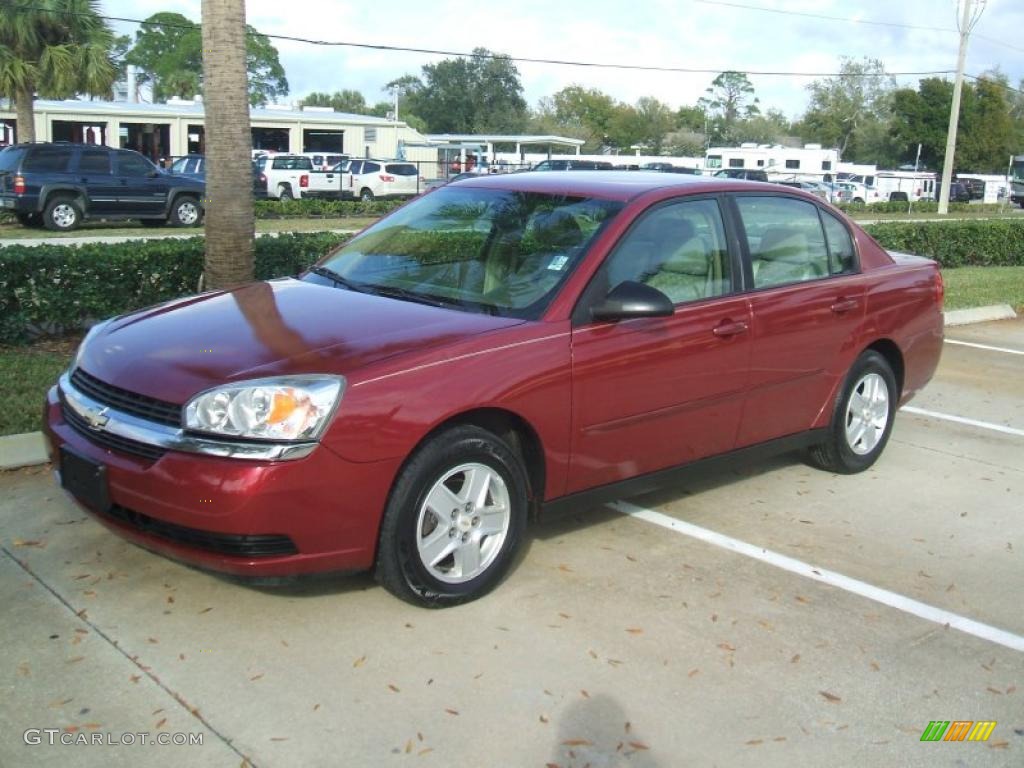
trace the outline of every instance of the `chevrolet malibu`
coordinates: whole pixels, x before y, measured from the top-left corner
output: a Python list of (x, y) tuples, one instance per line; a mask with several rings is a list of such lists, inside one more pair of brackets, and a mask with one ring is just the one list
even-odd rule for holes
[(449, 606), (487, 593), (510, 568), (532, 515), (561, 507), (583, 508), (666, 484), (727, 462), (797, 449), (822, 470), (858, 473), (878, 460), (892, 429), (895, 412), (931, 379), (942, 345), (942, 281), (934, 261), (887, 251), (828, 204), (799, 190), (753, 182), (652, 173), (568, 172), (487, 176), (448, 185), (413, 201), (344, 244), (302, 275), (186, 298), (107, 320), (92, 329), (46, 401), (46, 433), (60, 483), (77, 501), (118, 534), (161, 554), (219, 572), (273, 577), (323, 571), (372, 569), (380, 583), (402, 598), (429, 606)]

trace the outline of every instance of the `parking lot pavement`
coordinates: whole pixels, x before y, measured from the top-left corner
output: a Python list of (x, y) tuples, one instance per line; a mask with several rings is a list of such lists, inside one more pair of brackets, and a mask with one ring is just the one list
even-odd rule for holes
[[(1024, 752), (1024, 654), (1012, 645), (1023, 641), (1024, 437), (904, 411), (883, 459), (864, 475), (845, 477), (814, 471), (790, 456), (628, 501), (636, 507), (753, 546), (740, 552), (603, 508), (538, 525), (516, 570), (496, 592), (479, 602), (447, 611), (424, 611), (396, 601), (365, 576), (325, 578), (286, 588), (256, 589), (186, 568), (122, 542), (81, 513), (58, 492), (43, 467), (0, 475), (0, 522), (4, 531), (0, 586), (5, 638), (0, 681), (0, 765), (108, 765), (168, 764), (286, 766), (350, 765), (545, 766), (819, 765), (924, 766), (1020, 766)], [(1024, 356), (948, 344), (938, 375), (914, 405), (923, 410), (1023, 429)], [(25, 746), (22, 731), (48, 727), (93, 732), (202, 732), (204, 746)], [(922, 743), (920, 737), (931, 720), (997, 721), (988, 742)], [(897, 596), (889, 604), (777, 567), (787, 557)], [(1024, 323), (950, 331), (951, 338), (1024, 351)], [(972, 632), (945, 626), (945, 615), (972, 619)], [(910, 608), (923, 603), (938, 619), (917, 616)]]

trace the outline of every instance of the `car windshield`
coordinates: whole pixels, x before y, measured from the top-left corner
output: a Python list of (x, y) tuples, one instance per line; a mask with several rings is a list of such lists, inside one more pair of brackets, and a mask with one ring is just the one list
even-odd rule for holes
[(467, 187), (444, 187), (405, 206), (338, 249), (319, 264), (340, 278), (340, 282), (354, 289), (477, 312), (537, 320), (584, 254), (586, 249), (603, 226), (623, 207), (619, 202), (580, 197)]

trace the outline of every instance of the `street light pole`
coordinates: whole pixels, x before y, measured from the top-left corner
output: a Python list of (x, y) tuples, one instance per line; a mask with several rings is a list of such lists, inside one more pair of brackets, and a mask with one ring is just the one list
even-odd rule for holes
[(972, 0), (962, 0), (963, 4), (962, 20), (959, 27), (960, 35), (960, 41), (957, 66), (943, 166), (938, 211), (940, 215), (948, 215), (949, 195), (955, 150), (964, 71), (969, 35), (972, 24)]

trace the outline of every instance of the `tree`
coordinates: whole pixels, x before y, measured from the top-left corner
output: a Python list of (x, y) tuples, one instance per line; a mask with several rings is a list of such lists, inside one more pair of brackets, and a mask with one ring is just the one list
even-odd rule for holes
[[(138, 70), (138, 80), (151, 86), (154, 101), (163, 101), (171, 97), (189, 98), (203, 91), (203, 38), (200, 26), (180, 14), (167, 12), (151, 15), (136, 34), (135, 43), (124, 59)], [(254, 106), (261, 105), (288, 94), (288, 83), (276, 49), (267, 37), (246, 25), (245, 36), (249, 102)]]
[(826, 146), (838, 148), (841, 158), (855, 162), (875, 162), (878, 146), (872, 147), (868, 138), (878, 134), (878, 125), (888, 122), (891, 114), (891, 100), (895, 85), (894, 79), (886, 73), (882, 61), (866, 58), (859, 61), (843, 56), (840, 61), (840, 75), (815, 81), (806, 87), (811, 95), (809, 107), (802, 120), (800, 128), (801, 136), (806, 140), (819, 142)]
[(698, 100), (698, 106), (705, 110), (711, 119), (709, 127), (712, 140), (716, 142), (727, 143), (736, 141), (736, 127), (740, 121), (760, 114), (754, 88), (745, 74), (737, 71), (725, 71), (717, 76), (706, 90), (706, 96)]
[(339, 112), (358, 114), (371, 114), (363, 95), (358, 90), (344, 89), (330, 94), (323, 92), (313, 92), (300, 101), (300, 105), (307, 106), (330, 107)]
[(431, 132), (446, 133), (517, 133), (526, 126), (528, 112), (518, 71), (511, 59), (506, 56), (497, 55), (484, 48), (476, 48), (470, 57), (458, 57), (422, 67), (422, 78), (407, 77), (400, 79), (412, 113), (422, 117)]
[(735, 130), (735, 139), (740, 142), (754, 142), (760, 144), (778, 144), (783, 142), (791, 133), (792, 126), (784, 113), (777, 109), (772, 108), (761, 114), (755, 115), (738, 123)]
[[(956, 156), (954, 160), (954, 171), (1005, 172), (1008, 157), (1015, 149), (1013, 124), (1004, 89), (995, 81), (983, 77), (975, 84), (965, 83), (962, 94)], [(932, 168), (941, 168), (944, 161), (945, 143), (952, 98), (953, 83), (936, 77), (920, 80), (917, 91), (908, 88), (897, 90), (893, 98), (893, 119), (890, 130), (905, 162), (913, 162), (920, 142), (922, 163)]]
[(560, 127), (560, 131), (585, 140), (583, 151), (592, 153), (598, 151), (608, 143), (612, 122), (617, 110), (616, 102), (607, 94), (595, 88), (585, 88), (580, 85), (570, 85), (551, 96), (551, 106), (556, 125)]
[(204, 278), (206, 288), (213, 289), (230, 287), (253, 280), (254, 207), (252, 196), (251, 139), (246, 59), (246, 33), (244, 0), (202, 0), (202, 42), (205, 91), (206, 181), (206, 212)]
[(653, 97), (641, 97), (635, 105), (619, 105), (612, 120), (611, 131), (613, 141), (622, 149), (628, 149), (635, 145), (639, 145), (645, 148), (648, 154), (661, 154), (665, 137), (673, 129), (674, 115), (669, 107)]
[(66, 98), (81, 93), (108, 98), (116, 76), (116, 67), (109, 55), (115, 39), (99, 15), (99, 3), (94, 0), (37, 0), (17, 7), (8, 3), (0, 15), (0, 94), (13, 100), (16, 112), (18, 140), (24, 142), (35, 142), (34, 103), (36, 95), (47, 98)]

